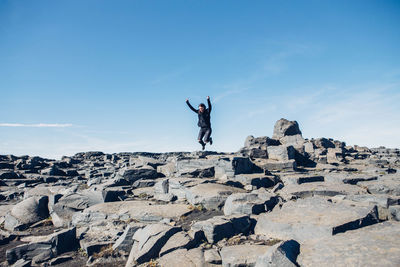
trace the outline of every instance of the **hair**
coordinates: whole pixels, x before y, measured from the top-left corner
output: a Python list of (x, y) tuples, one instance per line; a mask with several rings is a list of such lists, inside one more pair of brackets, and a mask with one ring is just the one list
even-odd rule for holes
[(206, 107), (204, 103), (202, 103), (198, 105), (200, 106), (199, 107), (207, 108)]

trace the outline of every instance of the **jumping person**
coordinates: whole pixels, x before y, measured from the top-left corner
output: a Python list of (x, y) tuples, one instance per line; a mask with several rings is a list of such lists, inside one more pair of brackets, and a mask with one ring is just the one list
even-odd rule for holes
[[(189, 103), (189, 99), (186, 99), (186, 102), (190, 109), (194, 112), (198, 114), (198, 125), (200, 129), (198, 136), (198, 141), (202, 146), (202, 150), (204, 150), (207, 142), (209, 142), (211, 146), (212, 145), (212, 141), (211, 134), (212, 132), (210, 119), (211, 107), (210, 97), (208, 95), (207, 98), (208, 110), (202, 102), (199, 106), (199, 109), (197, 110)], [(203, 140), (204, 137), (204, 142)]]

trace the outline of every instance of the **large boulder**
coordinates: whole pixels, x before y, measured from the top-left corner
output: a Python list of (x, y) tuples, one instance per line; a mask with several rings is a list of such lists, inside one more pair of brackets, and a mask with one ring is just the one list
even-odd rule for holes
[(126, 180), (127, 181), (132, 184), (136, 181), (140, 179), (154, 179), (158, 177), (158, 175), (157, 170), (150, 166), (145, 166), (138, 168), (134, 167), (124, 168), (119, 171), (117, 175), (117, 178), (121, 178)]
[(48, 196), (42, 196), (40, 197), (31, 197), (22, 201), (14, 206), (11, 210), (9, 214), (6, 215), (5, 219), (4, 228), (11, 231), (17, 230), (21, 230), (32, 224), (48, 217), (49, 216), (48, 205)]
[(297, 121), (290, 121), (286, 119), (282, 118), (283, 119), (278, 120), (275, 124), (272, 138), (278, 140), (286, 136), (302, 135), (300, 134), (302, 134), (299, 128)]
[(20, 245), (14, 248), (7, 250), (6, 254), (7, 261), (10, 265), (20, 259), (31, 260), (41, 258), (48, 260), (61, 254), (65, 252), (72, 251), (76, 249), (78, 244), (76, 237), (76, 228), (72, 228), (64, 230), (45, 236), (33, 237), (29, 239), (29, 243)]
[(278, 198), (273, 194), (260, 191), (262, 192), (246, 193), (236, 193), (229, 196), (225, 202), (224, 209), (224, 215), (239, 214), (249, 214), (247, 215), (255, 214), (259, 214), (267, 211), (271, 211), (278, 202)]
[(233, 215), (231, 216), (216, 216), (204, 221), (199, 221), (193, 224), (189, 233), (192, 237), (197, 238), (202, 233), (210, 244), (215, 243), (225, 238), (228, 238), (240, 233), (247, 234), (250, 229), (251, 223), (249, 215)]

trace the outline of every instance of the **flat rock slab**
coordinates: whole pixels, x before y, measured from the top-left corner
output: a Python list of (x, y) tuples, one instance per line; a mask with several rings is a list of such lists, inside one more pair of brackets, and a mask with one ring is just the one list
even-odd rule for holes
[(319, 238), (330, 236), (379, 222), (377, 207), (374, 205), (362, 205), (354, 201), (350, 206), (349, 202), (337, 204), (320, 197), (313, 197), (285, 203), (280, 210), (274, 210), (273, 212), (260, 215), (255, 228), (255, 233), (283, 240), (294, 239), (300, 242), (310, 239)]
[(90, 207), (83, 212), (99, 212), (104, 214), (108, 216), (115, 215), (126, 215), (130, 218), (135, 219), (141, 221), (158, 221), (164, 218), (177, 218), (190, 212), (189, 206), (185, 204), (168, 204), (162, 205), (149, 201), (139, 201), (133, 200), (135, 201), (111, 202), (98, 204)]
[(303, 198), (315, 196), (326, 196), (331, 197), (337, 195), (346, 195), (350, 194), (352, 195), (363, 194), (367, 194), (367, 191), (363, 188), (356, 186), (348, 184), (329, 183), (321, 182), (317, 182), (313, 183), (306, 183), (298, 185), (288, 185), (278, 192), (283, 196), (288, 196), (292, 195), (298, 197)]
[(222, 266), (227, 267), (253, 266), (255, 265), (258, 258), (260, 256), (267, 252), (270, 247), (263, 245), (256, 245), (244, 244), (242, 245), (226, 246), (221, 249), (220, 253), (222, 261)]
[(205, 184), (200, 184), (193, 187), (187, 189), (186, 194), (187, 201), (193, 205), (197, 205), (200, 204), (207, 209), (211, 209), (216, 210), (221, 208), (224, 204), (227, 197), (233, 193), (245, 192), (244, 190), (239, 188), (213, 183), (203, 183)]
[(331, 266), (400, 266), (400, 222), (386, 222), (339, 234), (334, 236), (307, 242), (301, 245), (301, 252), (298, 258), (298, 263), (302, 266), (326, 266), (327, 262)]
[(183, 249), (179, 249), (165, 255), (160, 258), (159, 258), (158, 262), (159, 266), (168, 267), (201, 267), (206, 266), (204, 258), (204, 254), (201, 248), (197, 248), (193, 249), (189, 249), (191, 250)]
[(380, 177), (375, 181), (371, 181), (359, 182), (357, 185), (361, 186), (368, 189), (368, 191), (372, 194), (386, 194), (396, 196), (400, 196), (400, 177), (397, 176), (399, 175), (389, 175), (381, 177)]

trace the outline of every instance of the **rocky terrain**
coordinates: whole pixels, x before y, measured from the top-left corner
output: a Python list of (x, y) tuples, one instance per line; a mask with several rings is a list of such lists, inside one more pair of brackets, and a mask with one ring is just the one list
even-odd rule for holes
[(248, 137), (242, 149), (235, 153), (197, 152), (105, 154), (101, 152), (86, 152), (56, 160), (37, 157), (5, 155), (0, 156), (0, 266), (231, 266), (400, 266), (400, 149), (394, 149), (348, 146), (343, 142), (325, 138), (303, 139), (298, 122), (282, 119), (276, 122), (272, 137)]

